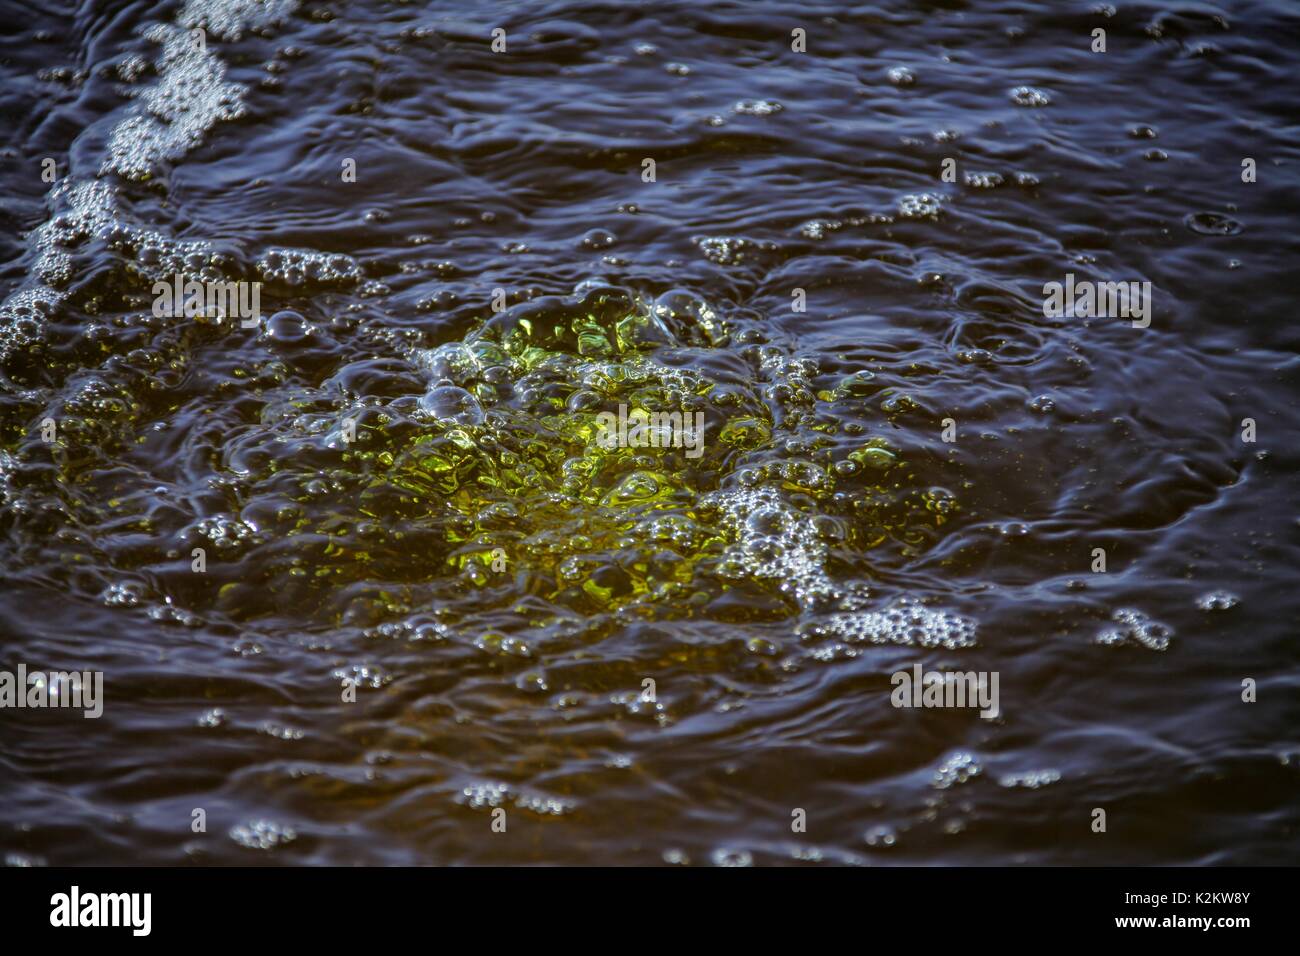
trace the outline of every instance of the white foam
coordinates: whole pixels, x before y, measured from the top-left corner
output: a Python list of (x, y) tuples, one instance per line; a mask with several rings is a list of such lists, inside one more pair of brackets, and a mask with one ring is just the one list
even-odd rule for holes
[(1009, 96), (1016, 105), (1030, 107), (1041, 107), (1050, 105), (1052, 97), (1045, 91), (1027, 86), (1019, 86), (1010, 91)]
[(1121, 608), (1113, 612), (1112, 619), (1119, 626), (1106, 628), (1097, 634), (1096, 641), (1104, 645), (1137, 644), (1156, 651), (1166, 651), (1174, 632), (1171, 627), (1148, 617), (1144, 612), (1129, 608)]
[(71, 248), (113, 230), (132, 233), (137, 245), (148, 243), (159, 248), (166, 260), (184, 260), (199, 244), (181, 243), (131, 220), (117, 191), (105, 177), (114, 174), (129, 179), (144, 179), (156, 174), (163, 161), (174, 161), (193, 148), (216, 123), (242, 115), (245, 86), (225, 81), (225, 65), (211, 48), (196, 45), (191, 31), (199, 27), (221, 39), (237, 40), (246, 29), (260, 29), (280, 21), (297, 6), (297, 0), (188, 0), (173, 24), (155, 24), (144, 35), (162, 45), (155, 82), (141, 89), (135, 101), (109, 133), (107, 151), (95, 178), (67, 176), (52, 187), (47, 198), (52, 217), (30, 234), (33, 261), (26, 282), (0, 305), (0, 361), (40, 338), (49, 313), (61, 303), (73, 278)]
[(828, 547), (821, 541), (812, 518), (789, 505), (770, 487), (715, 492), (703, 500), (720, 511), (722, 525), (736, 540), (725, 556), (744, 576), (779, 581), (780, 590), (792, 596), (804, 611), (817, 611), (832, 602), (836, 608), (805, 631), (805, 637), (834, 638), (834, 643), (811, 653), (816, 660), (855, 656), (852, 644), (888, 644), (955, 649), (976, 645), (976, 622), (945, 610), (929, 608), (913, 598), (903, 598), (880, 610), (866, 610), (867, 589), (859, 584), (838, 585), (825, 571)]
[(100, 170), (134, 180), (145, 180), (157, 174), (162, 164), (180, 158), (201, 142), (204, 135), (218, 122), (240, 117), (244, 112), (243, 99), (247, 87), (225, 81), (225, 65), (212, 49), (198, 47), (188, 31), (175, 26), (159, 25), (147, 32), (146, 37), (163, 45), (156, 67), (159, 81), (143, 88), (128, 116), (115, 126), (109, 137), (108, 152)]
[(958, 751), (949, 755), (936, 771), (932, 783), (935, 789), (949, 789), (955, 785), (964, 783), (981, 774), (982, 769), (977, 759), (973, 754), (963, 751)]
[(188, 28), (202, 27), (211, 33), (228, 40), (237, 40), (241, 38), (245, 30), (257, 30), (276, 25), (293, 12), (298, 5), (298, 0), (187, 0), (178, 17), (178, 22)]
[(905, 219), (937, 219), (942, 208), (938, 197), (929, 193), (903, 195), (898, 201), (898, 211), (900, 216)]
[(297, 838), (296, 832), (292, 827), (268, 820), (258, 819), (232, 828), (229, 832), (230, 838), (235, 842), (249, 849), (268, 850), (291, 843)]

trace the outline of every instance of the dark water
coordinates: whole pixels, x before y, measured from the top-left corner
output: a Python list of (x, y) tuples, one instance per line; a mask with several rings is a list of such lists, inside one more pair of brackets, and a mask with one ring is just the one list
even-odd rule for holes
[[(1296, 863), (1300, 846), (1297, 613), (1297, 88), (1300, 6), (1278, 3), (655, 3), (6, 3), (0, 29), (3, 342), (0, 666), (103, 671), (103, 717), (58, 710), (0, 710), (0, 846), (11, 863)], [(999, 673), (1001, 715), (891, 707), (892, 673), (925, 668)], [(152, 283), (174, 276), (263, 283), (257, 329), (210, 317), (154, 317)], [(591, 422), (619, 405), (704, 414), (705, 449), (600, 449)], [(1152, 283), (1150, 327), (1121, 318), (1044, 317), (1042, 288), (1076, 279)]]

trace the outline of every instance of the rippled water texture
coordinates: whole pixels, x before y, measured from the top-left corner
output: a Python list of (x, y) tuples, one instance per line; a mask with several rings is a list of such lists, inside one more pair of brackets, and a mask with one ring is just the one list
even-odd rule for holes
[[(873, 4), (213, 2), (36, 5), (7, 0), (0, 42), (3, 208), (0, 236), (0, 535), (2, 668), (103, 671), (104, 716), (36, 708), (0, 710), (0, 848), (11, 863), (1296, 863), (1300, 773), (1295, 642), (1297, 556), (1296, 99), (1300, 11), (1289, 3), (1011, 3)], [(1001, 713), (891, 707), (892, 674), (915, 666), (999, 674)], [(202, 281), (260, 282), (262, 320), (253, 329), (219, 315), (155, 316), (153, 283), (179, 274)], [(1151, 321), (1044, 315), (1043, 285), (1078, 280), (1151, 283)], [(602, 447), (599, 417), (625, 406), (702, 421), (703, 447)]]

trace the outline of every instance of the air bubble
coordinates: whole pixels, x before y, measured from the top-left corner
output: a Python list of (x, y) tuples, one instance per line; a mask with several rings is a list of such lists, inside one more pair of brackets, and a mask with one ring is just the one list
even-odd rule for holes
[(434, 388), (420, 398), (419, 406), (425, 413), (441, 421), (464, 425), (479, 425), (484, 422), (485, 416), (481, 405), (473, 395), (464, 389), (453, 385), (441, 385)]

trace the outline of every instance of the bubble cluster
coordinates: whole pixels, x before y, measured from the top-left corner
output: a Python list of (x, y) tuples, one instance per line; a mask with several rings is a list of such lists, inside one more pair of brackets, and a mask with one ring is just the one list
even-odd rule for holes
[(754, 101), (740, 101), (733, 105), (733, 113), (744, 115), (765, 116), (780, 112), (785, 108), (779, 102), (762, 100)]
[(359, 265), (352, 257), (341, 253), (328, 254), (309, 249), (277, 247), (271, 247), (256, 261), (256, 270), (265, 281), (279, 283), (293, 287), (309, 284), (313, 287), (321, 288), (354, 286), (362, 280), (363, 274)]
[(711, 237), (697, 237), (694, 241), (707, 260), (722, 265), (734, 265), (745, 261), (748, 251), (752, 244), (749, 240), (739, 237), (713, 236)]
[(258, 819), (233, 827), (229, 832), (230, 838), (238, 844), (249, 849), (262, 850), (269, 850), (288, 845), (297, 839), (297, 833), (292, 827), (264, 819)]
[(152, 605), (147, 612), (149, 618), (154, 621), (163, 624), (194, 628), (202, 627), (204, 621), (202, 617), (186, 609), (175, 606), (169, 596), (163, 603)]
[(463, 788), (460, 793), (460, 802), (473, 809), (484, 809), (501, 807), (509, 796), (511, 788), (509, 784), (489, 781), (474, 783)]
[(189, 32), (171, 25), (158, 25), (145, 36), (163, 46), (156, 67), (159, 81), (141, 90), (134, 111), (115, 126), (109, 137), (103, 170), (133, 180), (146, 180), (158, 174), (164, 163), (180, 158), (200, 143), (208, 131), (217, 123), (238, 118), (244, 114), (243, 98), (247, 88), (225, 80), (225, 65), (215, 53), (194, 43)]
[(187, 0), (178, 17), (178, 21), (187, 28), (201, 27), (223, 39), (239, 40), (246, 31), (263, 29), (276, 25), (292, 14), (298, 5), (298, 0)]
[(245, 521), (230, 515), (214, 515), (198, 520), (193, 529), (194, 535), (205, 540), (220, 552), (235, 552), (253, 542), (256, 534), (255, 529)]
[(336, 668), (331, 672), (333, 677), (345, 686), (362, 687), (373, 689), (379, 689), (391, 682), (393, 678), (381, 669), (370, 665), (351, 665), (344, 667)]
[(0, 361), (42, 338), (47, 320), (66, 296), (66, 289), (74, 278), (73, 252), (85, 242), (104, 233), (117, 219), (116, 195), (107, 183), (99, 181), (82, 182), (65, 179), (55, 185), (47, 196), (53, 215), (30, 234), (29, 241), (34, 251), (34, 259), (27, 285), (15, 291), (0, 306)]
[(261, 724), (258, 729), (259, 733), (277, 739), (287, 741), (294, 741), (301, 740), (306, 736), (306, 732), (300, 729), (280, 725), (273, 722), (268, 721)]
[(1049, 105), (1051, 101), (1050, 95), (1045, 91), (1026, 86), (1020, 86), (1011, 90), (1009, 95), (1013, 103), (1020, 106), (1029, 107), (1041, 107)]
[(219, 708), (215, 708), (206, 712), (198, 718), (197, 725), (202, 728), (217, 728), (225, 725), (227, 721), (225, 712)]
[(119, 79), (127, 83), (133, 83), (149, 70), (150, 64), (146, 58), (137, 54), (133, 54), (124, 58), (114, 66), (114, 71)]
[(800, 234), (806, 238), (817, 240), (824, 239), (828, 231), (834, 230), (834, 224), (826, 220), (817, 219), (809, 221), (802, 224), (799, 230)]
[(516, 793), (510, 784), (496, 781), (474, 782), (462, 788), (456, 798), (457, 802), (469, 808), (479, 810), (500, 808), (509, 803), (522, 810), (544, 816), (563, 816), (573, 812), (577, 808), (573, 802), (557, 797), (525, 792)]
[(1153, 620), (1139, 610), (1128, 608), (1121, 608), (1113, 612), (1112, 619), (1118, 626), (1105, 628), (1096, 635), (1097, 644), (1110, 645), (1136, 644), (1158, 652), (1167, 649), (1174, 632), (1169, 626)]
[(1196, 606), (1202, 611), (1222, 611), (1232, 609), (1240, 603), (1240, 599), (1236, 595), (1222, 590), (1209, 592), (1196, 599)]
[(514, 798), (515, 805), (520, 809), (544, 816), (563, 816), (573, 812), (576, 808), (574, 803), (556, 797), (527, 793), (523, 793)]
[(999, 785), (1008, 788), (1038, 789), (1061, 780), (1061, 775), (1059, 771), (1052, 769), (1014, 774), (1005, 774), (999, 778)]
[(398, 621), (387, 621), (368, 629), (364, 633), (368, 638), (386, 640), (401, 640), (411, 642), (435, 642), (444, 641), (453, 635), (451, 629), (441, 621), (429, 621), (422, 616), (418, 619), (410, 619)]
[(783, 502), (773, 489), (762, 487), (715, 493), (705, 498), (701, 504), (719, 509), (722, 526), (736, 538), (737, 542), (728, 552), (728, 557), (745, 576), (779, 581), (781, 590), (791, 594), (801, 607), (813, 607), (819, 602), (837, 597), (842, 593), (825, 572), (826, 545), (821, 541), (811, 518)]
[[(215, 52), (195, 42), (191, 29), (202, 26), (220, 38), (238, 39), (245, 29), (260, 29), (282, 20), (297, 7), (297, 0), (187, 0), (175, 24), (156, 24), (145, 36), (161, 46), (156, 82), (139, 90), (135, 103), (110, 131), (98, 178), (70, 176), (57, 182), (47, 195), (52, 215), (28, 237), (35, 254), (27, 280), (0, 305), (0, 363), (43, 337), (48, 316), (67, 297), (65, 291), (74, 279), (72, 251), (94, 237), (138, 253), (137, 266), (149, 278), (186, 270), (198, 272), (190, 257), (200, 246), (171, 239), (151, 227), (135, 224), (119, 191), (106, 174), (129, 180), (149, 180), (197, 145), (215, 124), (244, 115), (244, 86), (225, 80), (226, 67)], [(124, 60), (117, 68), (122, 79), (131, 82), (143, 75), (145, 68), (137, 57)]]
[(898, 214), (905, 219), (927, 219), (934, 220), (938, 218), (941, 208), (939, 198), (929, 193), (903, 195), (898, 201)]
[(948, 756), (937, 769), (932, 780), (932, 786), (936, 789), (945, 790), (959, 784), (965, 783), (982, 773), (982, 769), (976, 757), (971, 752), (959, 751)]
[(1001, 174), (994, 172), (969, 172), (964, 175), (964, 182), (968, 187), (983, 189), (993, 189), (1003, 184), (1005, 180)]
[(909, 598), (903, 598), (883, 610), (846, 612), (831, 615), (815, 629), (818, 634), (837, 638), (847, 643), (889, 644), (930, 648), (959, 649), (976, 645), (977, 624), (972, 620), (944, 610), (928, 608)]
[(0, 449), (0, 505), (7, 510), (21, 510), (21, 498), (15, 485), (15, 478), (21, 467), (19, 463), (9, 451)]
[[(780, 590), (792, 596), (802, 610), (816, 611), (834, 602), (835, 609), (803, 630), (805, 639), (834, 639), (845, 644), (891, 644), (956, 649), (975, 645), (977, 626), (972, 620), (944, 610), (928, 608), (914, 598), (903, 597), (883, 610), (866, 610), (867, 588), (855, 583), (840, 585), (825, 572), (827, 549), (812, 518), (784, 502), (773, 488), (762, 487), (713, 493), (701, 503), (719, 510), (722, 526), (736, 538), (736, 544), (729, 548), (723, 572), (745, 577), (777, 581)], [(823, 648), (813, 654), (840, 656)], [(842, 649), (850, 657), (851, 648)]]
[(139, 584), (132, 582), (115, 582), (105, 589), (100, 596), (101, 602), (107, 607), (133, 607), (139, 605), (143, 595), (143, 589)]
[(893, 85), (901, 87), (908, 87), (914, 85), (916, 81), (914, 73), (909, 68), (902, 66), (897, 66), (889, 69), (887, 75), (889, 80)]

